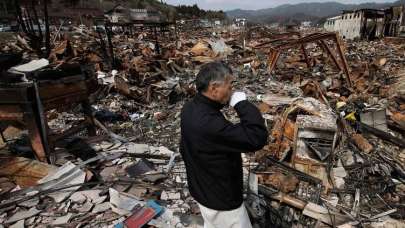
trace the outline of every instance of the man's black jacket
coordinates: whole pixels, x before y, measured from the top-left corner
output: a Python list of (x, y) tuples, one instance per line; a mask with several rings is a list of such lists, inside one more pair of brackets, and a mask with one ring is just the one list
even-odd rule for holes
[(186, 166), (187, 176), (190, 193), (195, 199), (199, 203), (208, 208), (216, 210), (232, 210), (240, 207), (243, 201), (243, 177), (241, 153), (256, 151), (260, 149), (266, 144), (268, 135), (263, 119), (259, 111), (254, 105), (247, 101), (242, 101), (235, 105), (235, 109), (240, 117), (240, 123), (234, 124), (226, 120), (220, 110), (224, 106), (214, 101), (213, 101), (201, 94), (197, 94), (193, 100), (184, 105), (181, 115), (181, 140), (180, 151)]

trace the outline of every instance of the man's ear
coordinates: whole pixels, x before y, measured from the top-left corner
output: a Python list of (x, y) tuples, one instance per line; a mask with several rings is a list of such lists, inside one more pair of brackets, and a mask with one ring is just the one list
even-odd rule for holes
[(213, 93), (214, 90), (216, 90), (216, 87), (214, 83), (209, 83), (208, 87), (206, 92), (209, 93)]
[(210, 93), (214, 96), (216, 96), (218, 91), (219, 85), (216, 83), (210, 83), (209, 87)]

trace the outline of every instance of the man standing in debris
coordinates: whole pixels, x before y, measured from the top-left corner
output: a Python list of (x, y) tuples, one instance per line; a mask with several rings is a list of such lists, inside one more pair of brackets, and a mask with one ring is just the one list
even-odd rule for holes
[[(184, 105), (181, 115), (181, 140), (180, 151), (186, 166), (187, 176), (190, 193), (198, 203), (204, 220), (204, 228), (250, 228), (251, 224), (246, 209), (243, 204), (243, 177), (241, 153), (252, 152), (259, 150), (266, 144), (268, 135), (263, 119), (259, 111), (254, 105), (247, 101), (245, 93), (241, 92), (232, 92), (232, 70), (225, 64), (218, 62), (205, 64), (197, 75), (196, 84), (198, 93), (193, 100)], [(220, 110), (228, 103), (235, 109), (240, 119), (240, 123), (234, 125), (224, 117)]]

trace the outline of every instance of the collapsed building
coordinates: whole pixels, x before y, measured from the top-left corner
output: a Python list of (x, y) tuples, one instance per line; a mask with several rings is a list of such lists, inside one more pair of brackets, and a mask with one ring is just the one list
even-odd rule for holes
[(328, 31), (337, 32), (345, 39), (366, 39), (370, 40), (383, 37), (385, 36), (390, 37), (405, 36), (405, 32), (404, 28), (405, 24), (405, 15), (404, 6), (396, 6), (385, 10), (369, 9), (363, 9), (348, 11), (343, 11), (341, 15), (327, 19), (323, 27)]
[(137, 9), (127, 8), (120, 5), (118, 5), (113, 8), (105, 13), (105, 15), (110, 22), (115, 23), (126, 23), (139, 21), (158, 22), (167, 21), (167, 18), (162, 14), (159, 11), (151, 9)]
[(405, 6), (395, 6), (397, 7), (392, 7), (388, 9), (385, 11), (386, 15), (386, 23), (384, 29), (384, 36), (391, 36), (395, 37), (400, 36), (405, 37)]

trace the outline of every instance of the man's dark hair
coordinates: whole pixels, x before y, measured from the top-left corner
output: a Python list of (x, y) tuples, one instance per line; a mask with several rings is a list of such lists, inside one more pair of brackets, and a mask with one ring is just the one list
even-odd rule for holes
[(226, 77), (232, 74), (232, 70), (229, 66), (222, 62), (213, 62), (205, 64), (204, 64), (197, 75), (196, 82), (196, 87), (198, 92), (203, 92), (207, 91), (209, 84), (213, 82), (224, 82)]

